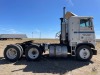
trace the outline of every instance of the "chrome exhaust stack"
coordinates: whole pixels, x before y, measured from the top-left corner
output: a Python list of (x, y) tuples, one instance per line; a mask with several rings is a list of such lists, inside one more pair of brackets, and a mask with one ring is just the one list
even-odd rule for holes
[(65, 14), (65, 10), (66, 8), (64, 6), (63, 11), (63, 18), (60, 18), (61, 22), (61, 37), (60, 41), (64, 44), (64, 43), (66, 40), (66, 27)]

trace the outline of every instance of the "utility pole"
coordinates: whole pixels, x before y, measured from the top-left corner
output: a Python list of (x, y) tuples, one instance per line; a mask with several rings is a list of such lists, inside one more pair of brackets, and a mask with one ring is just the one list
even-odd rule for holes
[(33, 31), (32, 33), (32, 39), (33, 37)]
[(40, 30), (39, 37), (41, 40), (41, 32)]

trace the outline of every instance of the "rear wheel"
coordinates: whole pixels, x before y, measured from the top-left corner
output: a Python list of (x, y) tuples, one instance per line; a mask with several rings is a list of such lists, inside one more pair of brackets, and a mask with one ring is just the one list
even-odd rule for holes
[(76, 52), (76, 56), (78, 60), (87, 61), (88, 61), (92, 58), (93, 54), (93, 53), (90, 47), (85, 45), (78, 47), (77, 51)]
[(18, 46), (21, 51), (21, 56), (23, 56), (23, 49), (21, 45), (19, 44), (14, 44)]
[(42, 52), (39, 47), (35, 46), (30, 46), (26, 49), (25, 53), (26, 59), (30, 61), (32, 60), (36, 60), (40, 59)]
[(15, 45), (8, 45), (5, 49), (4, 51), (4, 55), (5, 59), (6, 59), (13, 62), (17, 61), (20, 57), (21, 56), (21, 52), (17, 46)]

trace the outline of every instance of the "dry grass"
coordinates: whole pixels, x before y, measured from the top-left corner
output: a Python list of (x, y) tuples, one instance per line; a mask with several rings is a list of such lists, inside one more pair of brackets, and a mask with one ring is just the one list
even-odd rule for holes
[[(7, 44), (11, 44), (26, 41), (24, 40), (11, 40), (7, 41), (0, 41), (0, 75), (40, 75), (38, 74), (43, 75), (47, 75), (47, 74), (51, 75), (55, 74), (56, 75), (100, 75), (100, 49), (99, 51), (100, 47), (100, 42), (97, 42), (97, 43), (96, 47), (98, 51), (98, 55), (94, 56), (93, 57), (91, 61), (89, 62), (84, 62), (76, 61), (75, 58), (69, 56), (68, 58), (52, 58), (54, 59), (49, 58), (45, 53), (44, 56), (40, 61), (30, 62), (26, 61), (24, 57), (18, 61), (14, 63), (12, 63), (8, 61), (3, 58), (3, 52), (4, 48)], [(32, 42), (45, 43), (59, 43), (59, 41), (57, 40), (49, 40), (51, 39), (47, 40), (49, 39), (44, 40), (42, 39), (38, 40), (40, 39), (36, 39)]]

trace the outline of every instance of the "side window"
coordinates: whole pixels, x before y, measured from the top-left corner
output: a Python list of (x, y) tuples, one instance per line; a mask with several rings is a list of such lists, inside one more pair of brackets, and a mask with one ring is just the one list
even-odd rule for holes
[(80, 27), (92, 27), (92, 24), (90, 19), (81, 19), (80, 22)]
[(80, 22), (80, 27), (85, 27), (85, 20), (81, 19)]

